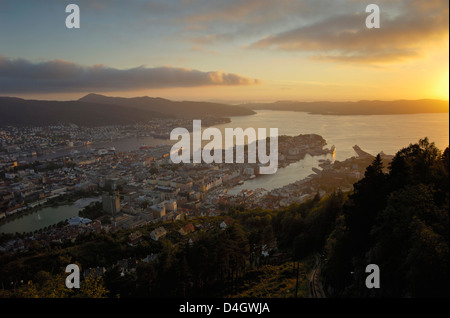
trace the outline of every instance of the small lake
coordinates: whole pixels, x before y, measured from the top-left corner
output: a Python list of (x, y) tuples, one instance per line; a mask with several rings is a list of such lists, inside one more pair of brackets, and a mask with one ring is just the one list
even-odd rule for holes
[(60, 222), (78, 215), (78, 213), (82, 208), (72, 205), (62, 205), (64, 206), (50, 207), (43, 208), (31, 213), (14, 219), (0, 226), (0, 233), (26, 233), (35, 231), (48, 226), (56, 224)]

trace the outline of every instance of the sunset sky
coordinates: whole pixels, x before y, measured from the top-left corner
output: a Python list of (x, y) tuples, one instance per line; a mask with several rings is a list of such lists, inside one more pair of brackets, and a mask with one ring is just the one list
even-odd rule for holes
[[(290, 100), (350, 100), (373, 99), (384, 100), (434, 98), (448, 100), (449, 54), (449, 2), (445, 0), (399, 0), (393, 1), (323, 0), (204, 0), (156, 1), (82, 0), (64, 1), (0, 0), (0, 96), (61, 100), (76, 99), (92, 92), (113, 96), (149, 96), (180, 100), (209, 100), (235, 103), (242, 102)], [(366, 6), (371, 3), (377, 3), (381, 10), (381, 29), (366, 29)], [(65, 7), (71, 3), (79, 5), (81, 12), (81, 29), (67, 29)]]

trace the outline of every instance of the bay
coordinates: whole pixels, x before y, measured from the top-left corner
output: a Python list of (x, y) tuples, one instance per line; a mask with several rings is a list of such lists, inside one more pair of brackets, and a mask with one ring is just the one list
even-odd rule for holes
[[(375, 155), (382, 151), (387, 154), (394, 154), (402, 148), (410, 145), (408, 144), (418, 142), (420, 138), (428, 137), (430, 141), (434, 142), (439, 149), (444, 150), (449, 144), (449, 113), (428, 114), (382, 115), (315, 115), (302, 112), (263, 110), (257, 110), (255, 115), (230, 117), (232, 122), (214, 126), (220, 129), (224, 137), (226, 128), (268, 128), (278, 128), (278, 135), (295, 136), (301, 134), (319, 134), (327, 141), (329, 149), (333, 144), (336, 148), (336, 160), (344, 160), (356, 155), (352, 147), (357, 144), (365, 151)], [(82, 153), (86, 153), (93, 148), (97, 149), (115, 147), (117, 152), (138, 150), (141, 145), (154, 146), (161, 144), (171, 145), (174, 141), (158, 139), (151, 137), (130, 137), (119, 140), (102, 142), (86, 147), (76, 148)], [(60, 152), (37, 159), (45, 159), (69, 154), (71, 149), (67, 149)], [(228, 147), (233, 145), (224, 145)]]
[(232, 117), (230, 123), (216, 126), (224, 134), (224, 128), (240, 128), (245, 129), (249, 127), (256, 128), (278, 128), (278, 135), (296, 136), (300, 134), (319, 134), (328, 142), (326, 148), (336, 147), (336, 153), (334, 158), (327, 156), (308, 156), (303, 159), (284, 168), (280, 168), (275, 174), (259, 176), (255, 179), (246, 181), (243, 185), (238, 185), (227, 192), (232, 195), (236, 194), (245, 189), (252, 190), (263, 188), (269, 191), (305, 178), (312, 173), (312, 168), (319, 168), (319, 160), (326, 159), (343, 161), (356, 155), (353, 149), (353, 145), (358, 145), (365, 151), (373, 155), (383, 152), (389, 155), (394, 155), (401, 149), (426, 137), (442, 151), (449, 145), (449, 113), (437, 114), (380, 115), (356, 115), (352, 116), (316, 115), (300, 112), (265, 110), (261, 110), (252, 116), (246, 116)]
[(435, 143), (438, 148), (443, 151), (449, 144), (449, 113), (427, 114), (385, 115), (315, 115), (302, 112), (263, 110), (258, 110), (255, 115), (247, 116), (231, 117), (231, 123), (214, 126), (224, 132), (224, 128), (235, 128), (240, 127), (244, 129), (248, 127), (261, 128), (278, 128), (278, 135), (295, 136), (301, 134), (317, 134), (322, 136), (327, 142), (329, 149), (333, 144), (336, 148), (336, 159), (341, 161), (356, 155), (352, 147), (357, 144), (365, 151), (374, 155), (382, 152), (393, 155), (401, 149), (419, 141), (420, 138), (428, 137), (430, 141)]
[[(317, 134), (323, 137), (327, 142), (326, 148), (336, 147), (336, 153), (334, 158), (324, 157), (309, 157), (283, 168), (278, 169), (277, 174), (261, 176), (236, 187), (229, 191), (230, 194), (237, 193), (244, 189), (264, 188), (268, 190), (272, 190), (305, 178), (312, 173), (312, 167), (318, 168), (320, 159), (330, 159), (342, 161), (357, 155), (353, 149), (353, 145), (358, 145), (365, 151), (373, 155), (383, 152), (386, 154), (393, 155), (403, 148), (426, 137), (442, 151), (449, 145), (449, 113), (427, 114), (381, 115), (320, 115), (301, 112), (266, 110), (257, 110), (255, 115), (247, 116), (234, 116), (229, 123), (213, 126), (220, 130), (224, 138), (226, 128), (266, 128), (268, 134), (270, 128), (278, 128), (278, 135), (296, 136), (300, 134)], [(115, 146), (117, 152), (137, 150), (140, 145), (172, 144), (176, 141), (155, 139), (151, 137), (136, 138), (132, 137), (112, 142), (104, 142), (101, 146), (106, 148)], [(225, 148), (232, 147), (232, 144), (226, 144), (224, 139), (223, 144)], [(256, 140), (246, 140), (245, 143), (252, 142)], [(204, 146), (209, 141), (202, 141)]]

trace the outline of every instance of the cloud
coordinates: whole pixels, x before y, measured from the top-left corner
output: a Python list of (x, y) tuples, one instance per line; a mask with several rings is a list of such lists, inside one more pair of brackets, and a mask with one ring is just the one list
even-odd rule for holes
[(266, 28), (270, 29), (274, 24), (285, 24), (292, 20), (306, 20), (311, 19), (311, 15), (322, 15), (324, 9), (328, 12), (336, 12), (342, 5), (342, 0), (304, 0), (300, 1), (296, 0), (229, 0), (225, 1), (221, 0), (192, 0), (189, 5), (194, 10), (185, 9), (180, 21), (191, 24), (200, 24), (208, 28), (213, 27), (217, 25), (221, 26), (226, 25), (232, 27), (236, 25), (251, 28)]
[(228, 34), (206, 34), (208, 35), (203, 35), (199, 37), (193, 38), (190, 40), (194, 43), (199, 45), (212, 44), (219, 43), (217, 42), (230, 41), (232, 38), (232, 36)]
[(186, 38), (197, 46), (211, 47), (223, 44), (235, 43), (236, 46), (262, 50), (272, 50), (301, 53), (315, 60), (352, 63), (377, 64), (395, 63), (422, 58), (428, 53), (428, 48), (432, 45), (448, 39), (448, 0), (380, 0), (376, 1), (381, 10), (381, 29), (370, 30), (365, 27), (365, 21), (368, 14), (364, 10), (370, 2), (359, 0), (282, 0), (278, 1), (268, 0), (231, 0), (227, 1), (213, 0), (189, 0), (192, 9), (183, 11), (183, 16), (179, 16), (177, 22), (185, 25)]
[(121, 70), (100, 65), (88, 66), (82, 66), (71, 62), (60, 60), (49, 61), (40, 63), (35, 63), (22, 59), (8, 59), (0, 56), (0, 93), (52, 93), (98, 91), (117, 91), (160, 88), (211, 86), (255, 85), (259, 83), (257, 79), (252, 79), (236, 74), (226, 73), (221, 71), (205, 72), (190, 69), (167, 67), (147, 68), (143, 66)]
[(303, 52), (310, 55), (313, 59), (317, 59), (344, 62), (367, 63), (384, 63), (395, 62), (418, 58), (425, 54), (428, 44), (441, 42), (448, 38), (448, 0), (435, 0), (425, 3), (419, 1), (403, 2), (397, 3), (403, 5), (394, 12), (389, 12), (387, 4), (381, 6), (381, 29), (367, 29), (364, 24), (368, 13), (351, 13), (336, 15), (330, 15), (320, 20), (312, 22), (302, 26), (267, 36), (253, 43), (249, 47), (255, 49), (273, 49), (287, 51)]
[(311, 0), (304, 1), (292, 0), (281, 0), (277, 1), (269, 0), (191, 0), (191, 8), (183, 10), (183, 15), (178, 17), (175, 23), (183, 25), (183, 31), (192, 31), (187, 34), (187, 38), (194, 43), (198, 45), (212, 45), (235, 42), (240, 40), (245, 41), (249, 38), (257, 38), (264, 34), (269, 30), (277, 30), (288, 23), (292, 20), (298, 20), (309, 8)]

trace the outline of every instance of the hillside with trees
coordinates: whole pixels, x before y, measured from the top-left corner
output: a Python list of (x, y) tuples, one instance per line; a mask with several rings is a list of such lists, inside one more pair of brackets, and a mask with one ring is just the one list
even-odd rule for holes
[(89, 94), (77, 100), (72, 101), (28, 100), (20, 98), (0, 96), (0, 126), (43, 126), (64, 123), (72, 123), (77, 125), (90, 127), (110, 125), (132, 125), (138, 123), (144, 123), (154, 119), (192, 118), (199, 119), (209, 117), (219, 118), (223, 117), (253, 115), (254, 111), (242, 107), (208, 102), (173, 101), (165, 99), (145, 97), (127, 98), (111, 97), (95, 94)]
[[(364, 178), (354, 185), (354, 191), (345, 203), (342, 213), (338, 218), (332, 234), (328, 237), (326, 246), (328, 261), (323, 269), (324, 281), (330, 295), (337, 297), (449, 297), (449, 152), (448, 148), (442, 153), (427, 139), (398, 151), (388, 168), (389, 173), (383, 173), (383, 164), (378, 155), (367, 169)], [(381, 289), (366, 289), (364, 282), (366, 277), (365, 268), (369, 264), (376, 264), (380, 267)]]

